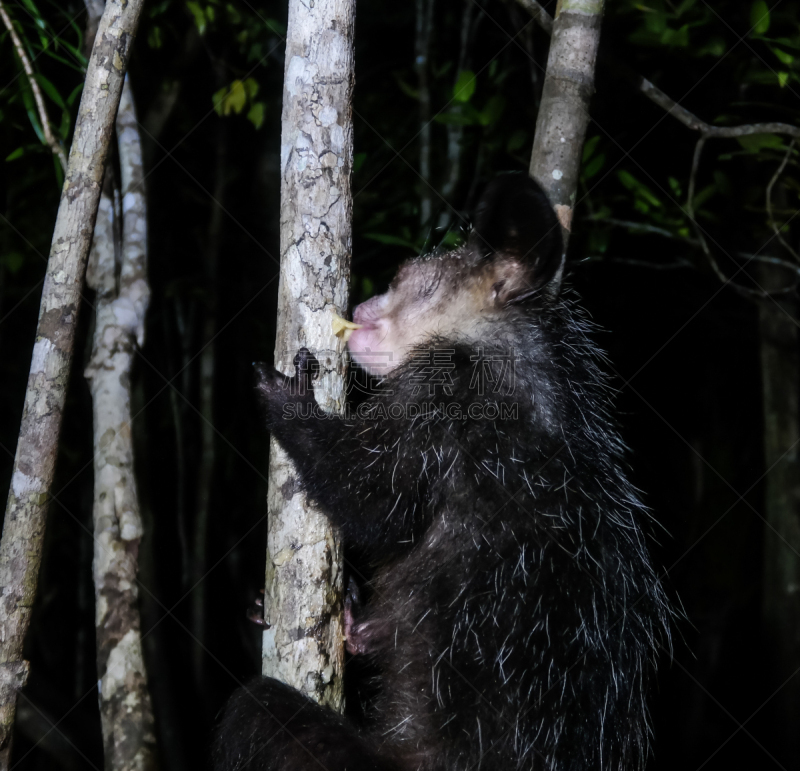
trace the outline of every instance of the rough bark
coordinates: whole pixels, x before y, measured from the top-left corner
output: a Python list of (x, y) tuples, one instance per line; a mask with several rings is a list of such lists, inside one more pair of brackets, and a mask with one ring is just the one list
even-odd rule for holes
[(85, 372), (93, 398), (94, 440), (94, 557), (95, 611), (99, 699), (104, 745), (105, 768), (115, 771), (130, 771), (152, 768), (155, 743), (153, 716), (142, 653), (140, 618), (138, 608), (138, 548), (143, 533), (134, 471), (131, 426), (131, 370), (137, 342), (143, 344), (144, 320), (150, 294), (146, 276), (146, 219), (140, 139), (130, 87), (126, 82), (120, 103), (117, 125), (122, 191), (122, 241), (120, 274), (117, 282), (112, 199), (106, 193), (102, 196), (86, 281), (96, 292), (96, 318), (92, 355)]
[[(766, 521), (764, 540), (763, 621), (775, 682), (782, 683), (788, 679), (776, 698), (777, 733), (787, 759), (799, 757), (800, 743), (796, 722), (800, 709), (800, 682), (793, 675), (800, 666), (800, 516), (800, 467), (797, 462), (800, 449), (800, 411), (797, 406), (800, 389), (800, 371), (798, 367), (798, 306), (793, 294), (765, 300), (759, 304), (759, 323), (763, 397), (765, 465), (766, 469), (764, 513)], [(780, 289), (786, 284), (786, 273), (780, 267), (761, 264), (759, 268), (759, 283), (767, 293)]]
[(558, 5), (554, 22), (540, 108), (538, 114), (530, 170), (530, 174), (545, 190), (555, 208), (562, 226), (565, 250), (570, 232), (579, 176), (582, 149), (589, 120), (589, 103), (594, 90), (594, 72), (599, 42), (604, 0), (563, 0)]
[[(344, 362), (342, 342), (332, 335), (331, 315), (347, 310), (350, 266), (352, 197), (351, 193), (354, 0), (321, 0), (308, 4), (293, 0), (289, 8), (281, 139), (281, 261), (275, 365), (285, 373), (293, 374), (293, 357), (303, 345), (317, 356), (321, 369), (316, 385), (316, 398), (325, 409), (340, 410), (344, 402)], [(270, 520), (266, 575), (265, 618), (270, 627), (264, 634), (263, 671), (294, 686), (320, 702), (339, 709), (343, 702), (342, 686), (343, 648), (341, 546), (325, 517), (309, 507), (299, 492), (294, 469), (273, 439), (271, 446), (268, 506)]]
[(35, 595), (49, 491), (52, 483), (62, 415), (73, 348), (82, 281), (100, 195), (104, 166), (125, 72), (143, 0), (109, 0), (101, 20), (89, 63), (47, 266), (33, 354), (0, 547), (0, 765), (7, 768), (17, 692), (27, 680), (28, 665), (21, 653)]

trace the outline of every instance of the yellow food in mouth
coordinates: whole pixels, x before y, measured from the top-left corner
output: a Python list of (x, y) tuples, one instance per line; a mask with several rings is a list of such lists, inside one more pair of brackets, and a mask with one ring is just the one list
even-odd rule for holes
[(354, 330), (362, 328), (363, 325), (354, 323), (334, 314), (332, 321), (332, 326), (334, 335), (342, 339), (346, 343)]

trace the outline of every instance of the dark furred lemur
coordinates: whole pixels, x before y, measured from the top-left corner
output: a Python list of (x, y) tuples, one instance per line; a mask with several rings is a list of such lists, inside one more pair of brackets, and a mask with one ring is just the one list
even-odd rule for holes
[(649, 733), (646, 693), (661, 643), (668, 645), (670, 608), (648, 555), (642, 523), (648, 516), (625, 474), (622, 444), (609, 414), (610, 392), (597, 361), (603, 357), (588, 336), (590, 326), (569, 296), (561, 292), (562, 242), (558, 221), (543, 191), (526, 176), (508, 175), (491, 182), (481, 201), (467, 245), (450, 252), (411, 260), (402, 266), (388, 291), (356, 307), (348, 346), (353, 360), (382, 378), (379, 388), (352, 418), (285, 419), (288, 412), (314, 399), (307, 386), (313, 357), (303, 350), (294, 379), (262, 366), (257, 386), (270, 430), (295, 462), (305, 492), (339, 528), (344, 540), (371, 555), (377, 568), (373, 600), (361, 611), (349, 601), (346, 616), (348, 650), (372, 657), (382, 676), (368, 732), (273, 679), (263, 679), (234, 694), (223, 716), (214, 747), (215, 769), (363, 771), (515, 771), (523, 769), (562, 771), (642, 769), (646, 759)]

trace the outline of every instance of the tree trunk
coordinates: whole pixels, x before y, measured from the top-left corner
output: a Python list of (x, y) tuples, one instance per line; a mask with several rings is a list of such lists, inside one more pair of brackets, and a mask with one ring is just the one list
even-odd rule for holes
[[(318, 0), (309, 6), (299, 0), (292, 0), (289, 11), (281, 137), (281, 260), (275, 366), (292, 375), (294, 354), (305, 345), (320, 361), (320, 375), (315, 387), (317, 401), (327, 410), (340, 410), (345, 402), (343, 344), (332, 335), (331, 314), (347, 310), (350, 267), (352, 198), (351, 193), (354, 0)], [(324, 516), (309, 507), (298, 490), (295, 470), (273, 439), (271, 446), (268, 504), (269, 526), (266, 574), (265, 620), (271, 627), (264, 633), (263, 672), (290, 684), (319, 701), (339, 710), (342, 705), (343, 630), (342, 613), (342, 559), (340, 543)]]
[(53, 237), (41, 301), (39, 317), (0, 550), (0, 764), (0, 769), (7, 768), (17, 692), (27, 680), (28, 664), (22, 657), (22, 647), (35, 597), (48, 497), (52, 482), (80, 300), (82, 281), (100, 196), (104, 166), (127, 63), (143, 0), (109, 0), (100, 24), (89, 63)]
[(570, 232), (578, 184), (582, 150), (589, 118), (589, 103), (594, 90), (594, 74), (603, 10), (603, 0), (562, 0), (558, 5), (554, 22), (540, 108), (538, 114), (529, 174), (543, 187), (555, 209), (561, 223), (565, 252)]
[[(759, 306), (760, 349), (762, 373), (764, 423), (764, 450), (766, 471), (764, 512), (766, 521), (764, 541), (763, 620), (769, 660), (772, 664), (772, 689), (791, 677), (776, 696), (776, 728), (784, 759), (790, 763), (796, 761), (800, 752), (800, 732), (796, 723), (800, 712), (800, 679), (792, 676), (800, 666), (800, 525), (800, 467), (797, 462), (800, 451), (800, 413), (798, 409), (798, 394), (800, 390), (800, 373), (798, 369), (798, 306), (794, 296), (783, 294), (774, 299), (762, 301)], [(759, 264), (759, 282), (766, 291), (784, 288), (786, 281), (786, 273), (781, 267)]]
[(95, 334), (91, 359), (85, 373), (93, 398), (94, 438), (94, 558), (95, 608), (99, 699), (104, 745), (105, 768), (114, 771), (131, 771), (152, 768), (155, 743), (153, 715), (142, 654), (140, 618), (138, 608), (138, 552), (142, 529), (133, 464), (130, 391), (131, 369), (137, 341), (143, 344), (144, 320), (150, 293), (146, 277), (146, 217), (140, 140), (130, 86), (125, 82), (117, 119), (123, 209), (121, 269), (117, 288), (112, 197), (103, 194), (87, 275), (87, 284), (97, 291)]

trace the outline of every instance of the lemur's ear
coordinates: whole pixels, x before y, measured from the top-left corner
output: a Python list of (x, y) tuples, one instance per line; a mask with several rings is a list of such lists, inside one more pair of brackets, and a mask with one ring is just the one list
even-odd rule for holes
[(474, 226), (468, 243), (483, 259), (508, 258), (518, 263), (519, 270), (514, 271), (517, 280), (510, 283), (516, 288), (506, 287), (504, 304), (520, 302), (541, 293), (544, 287), (548, 295), (557, 295), (563, 268), (563, 244), (560, 224), (546, 195), (536, 182), (523, 173), (499, 176), (487, 186), (474, 214)]

